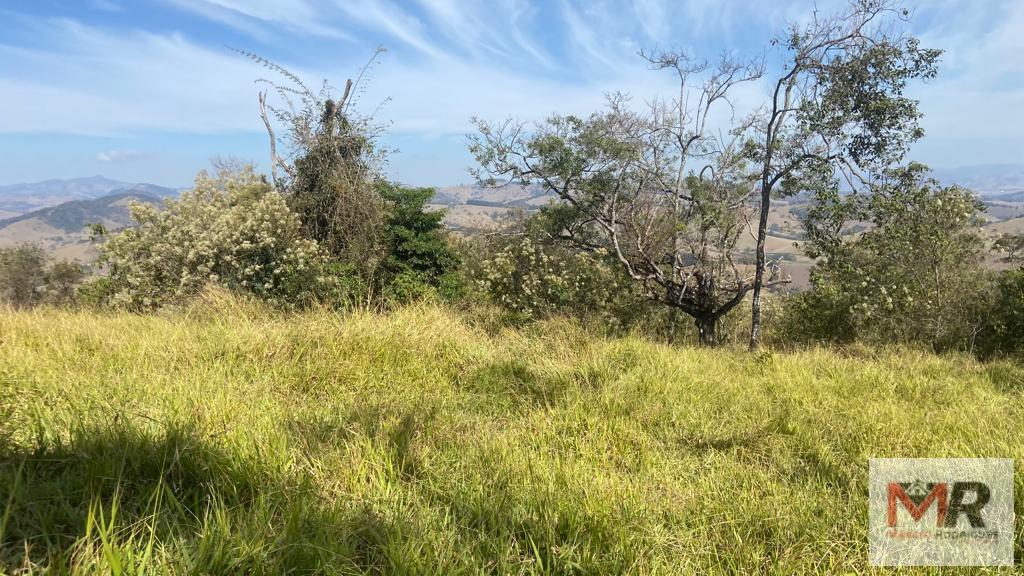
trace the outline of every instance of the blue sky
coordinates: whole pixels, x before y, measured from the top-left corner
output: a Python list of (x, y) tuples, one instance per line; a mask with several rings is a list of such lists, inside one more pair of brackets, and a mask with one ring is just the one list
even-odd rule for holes
[[(470, 181), (464, 135), (472, 130), (469, 118), (538, 120), (553, 112), (586, 113), (599, 108), (607, 91), (629, 91), (637, 102), (672, 93), (671, 76), (648, 70), (636, 54), (639, 49), (682, 47), (711, 58), (724, 50), (758, 55), (786, 22), (806, 18), (815, 5), (811, 1), (757, 0), (487, 0), (0, 0), (0, 174), (0, 184), (100, 174), (113, 178), (183, 186), (214, 156), (232, 156), (266, 165), (267, 141), (257, 110), (257, 80), (266, 72), (226, 46), (252, 51), (283, 64), (314, 86), (325, 78), (335, 85), (354, 75), (378, 45), (388, 49), (360, 96), (359, 106), (368, 113), (384, 103), (377, 118), (390, 124), (385, 143), (399, 151), (389, 159), (391, 177), (413, 185), (443, 185)], [(1024, 2), (1018, 0), (923, 0), (906, 5), (915, 11), (911, 29), (928, 46), (946, 49), (939, 78), (912, 91), (921, 101), (927, 137), (914, 148), (913, 157), (937, 167), (1024, 162)], [(766, 85), (756, 85), (739, 95), (739, 106), (752, 105), (764, 97)], [(834, 11), (843, 0), (818, 0), (818, 10)]]

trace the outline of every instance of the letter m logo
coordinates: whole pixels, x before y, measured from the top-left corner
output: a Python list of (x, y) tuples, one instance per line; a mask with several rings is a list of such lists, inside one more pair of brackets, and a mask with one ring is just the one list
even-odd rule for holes
[(935, 503), (937, 512), (936, 519), (937, 528), (943, 526), (947, 512), (948, 502), (948, 485), (944, 483), (925, 484), (919, 481), (909, 483), (888, 483), (888, 510), (887, 523), (889, 527), (895, 527), (897, 522), (897, 504), (901, 505), (908, 511), (915, 522), (919, 522), (928, 509)]

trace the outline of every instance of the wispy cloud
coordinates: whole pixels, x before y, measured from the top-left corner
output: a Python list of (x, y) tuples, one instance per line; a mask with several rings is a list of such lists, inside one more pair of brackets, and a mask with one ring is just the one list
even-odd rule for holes
[(124, 12), (124, 7), (112, 0), (90, 0), (89, 4), (95, 9), (97, 10), (109, 12)]
[(0, 45), (0, 60), (9, 63), (0, 68), (0, 101), (9, 114), (0, 126), (0, 132), (60, 132), (78, 134), (115, 134), (149, 130), (198, 132), (214, 132), (251, 129), (255, 110), (253, 79), (261, 73), (250, 63), (222, 47), (206, 47), (189, 40), (181, 34), (157, 34), (146, 32), (113, 33), (69, 20), (37, 22), (35, 30), (49, 41), (45, 48), (23, 48)]
[(352, 39), (351, 35), (338, 27), (325, 24), (322, 14), (305, 0), (166, 0), (172, 3), (205, 17), (213, 19), (251, 35), (261, 35), (263, 28), (254, 25), (253, 21), (266, 24), (280, 25), (302, 33), (340, 39)]
[[(158, 0), (183, 16), (181, 27), (123, 24), (103, 26), (90, 19), (58, 19), (19, 13), (18, 36), (0, 36), (0, 106), (5, 112), (0, 132), (66, 133), (96, 135), (137, 135), (154, 132), (195, 134), (260, 133), (253, 81), (267, 72), (186, 25), (198, 19), (257, 40), (257, 51), (263, 50), (313, 85), (326, 78), (337, 84), (354, 75), (379, 43), (390, 49), (360, 98), (367, 111), (391, 97), (380, 118), (391, 120), (393, 132), (425, 138), (471, 131), (469, 117), (539, 119), (553, 112), (584, 114), (601, 107), (605, 91), (628, 90), (638, 106), (654, 96), (673, 94), (670, 75), (650, 71), (636, 53), (639, 49), (685, 47), (713, 59), (722, 49), (742, 54), (764, 51), (766, 40), (788, 21), (807, 18), (815, 3), (754, 0), (740, 4), (698, 0), (635, 0), (625, 3), (602, 0), (496, 0), (486, 3), (463, 0)], [(1013, 142), (1024, 151), (1024, 60), (1015, 57), (1024, 50), (1024, 3), (1005, 0), (939, 0), (916, 11), (914, 25), (924, 44), (948, 49), (939, 79), (912, 92), (922, 100), (925, 127), (931, 140)], [(750, 83), (736, 99), (740, 107), (763, 99), (766, 86)], [(120, 159), (116, 143), (94, 160), (113, 163)], [(818, 10), (830, 12), (842, 6), (844, 0), (818, 0)]]
[(350, 19), (371, 30), (401, 42), (406, 45), (431, 58), (442, 59), (450, 57), (444, 51), (427, 38), (425, 25), (420, 19), (387, 0), (336, 0), (336, 4)]

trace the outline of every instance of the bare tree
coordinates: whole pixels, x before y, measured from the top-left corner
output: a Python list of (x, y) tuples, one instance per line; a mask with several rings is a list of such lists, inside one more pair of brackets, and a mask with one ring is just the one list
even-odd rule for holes
[(786, 34), (772, 43), (785, 49), (781, 72), (772, 84), (771, 98), (759, 122), (760, 137), (752, 157), (758, 165), (760, 205), (757, 233), (755, 275), (752, 297), (752, 323), (749, 345), (752, 350), (759, 346), (761, 334), (761, 293), (766, 284), (765, 242), (772, 197), (814, 187), (823, 178), (841, 177), (846, 186), (856, 190), (881, 171), (901, 160), (909, 144), (924, 134), (918, 125), (917, 102), (902, 95), (908, 80), (934, 77), (940, 51), (920, 48), (918, 39), (900, 32), (897, 26), (911, 16), (907, 10), (898, 8), (889, 0), (852, 0), (846, 12), (826, 17), (815, 11), (807, 25), (791, 25)]

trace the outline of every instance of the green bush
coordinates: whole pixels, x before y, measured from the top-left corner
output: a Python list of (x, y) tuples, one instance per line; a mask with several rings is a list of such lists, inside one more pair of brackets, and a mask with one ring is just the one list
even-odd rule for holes
[[(955, 186), (944, 187), (927, 178), (924, 166), (915, 165), (885, 173), (888, 178), (872, 188), (870, 195), (839, 197), (835, 191), (827, 203), (819, 200), (810, 212), (808, 253), (820, 259), (812, 272), (812, 291), (788, 301), (785, 317), (793, 341), (897, 343), (929, 346), (936, 350), (971, 349), (977, 336), (984, 328), (991, 284), (982, 264), (983, 242), (977, 232), (984, 206), (970, 191)], [(850, 222), (870, 223), (870, 227), (856, 236), (848, 236), (845, 225)]]
[(29, 244), (24, 244), (11, 248), (0, 248), (0, 303), (6, 303), (19, 308), (29, 307), (44, 303), (62, 305), (74, 303), (76, 299), (76, 289), (85, 277), (85, 271), (80, 265), (65, 261), (51, 262), (51, 258), (41, 246)]
[(987, 327), (980, 333), (977, 343), (977, 351), (983, 356), (988, 357), (998, 355), (1021, 355), (1024, 351), (1024, 270), (1019, 269), (1000, 273), (995, 280), (992, 300), (987, 313)]
[(462, 247), (467, 253), (466, 283), (477, 298), (497, 305), (507, 312), (509, 323), (516, 324), (562, 315), (598, 321), (612, 331), (634, 326), (650, 311), (630, 281), (608, 261), (608, 254), (600, 250), (593, 253), (581, 252), (559, 244), (546, 243), (533, 239), (528, 235), (514, 232), (470, 241)]
[(394, 184), (382, 187), (381, 195), (389, 205), (388, 216), (384, 228), (386, 255), (382, 268), (384, 300), (389, 304), (398, 304), (436, 295), (449, 299), (457, 297), (461, 291), (456, 273), (459, 265), (459, 258), (443, 233), (444, 210), (429, 211), (426, 207), (436, 190), (430, 188), (405, 188)]

